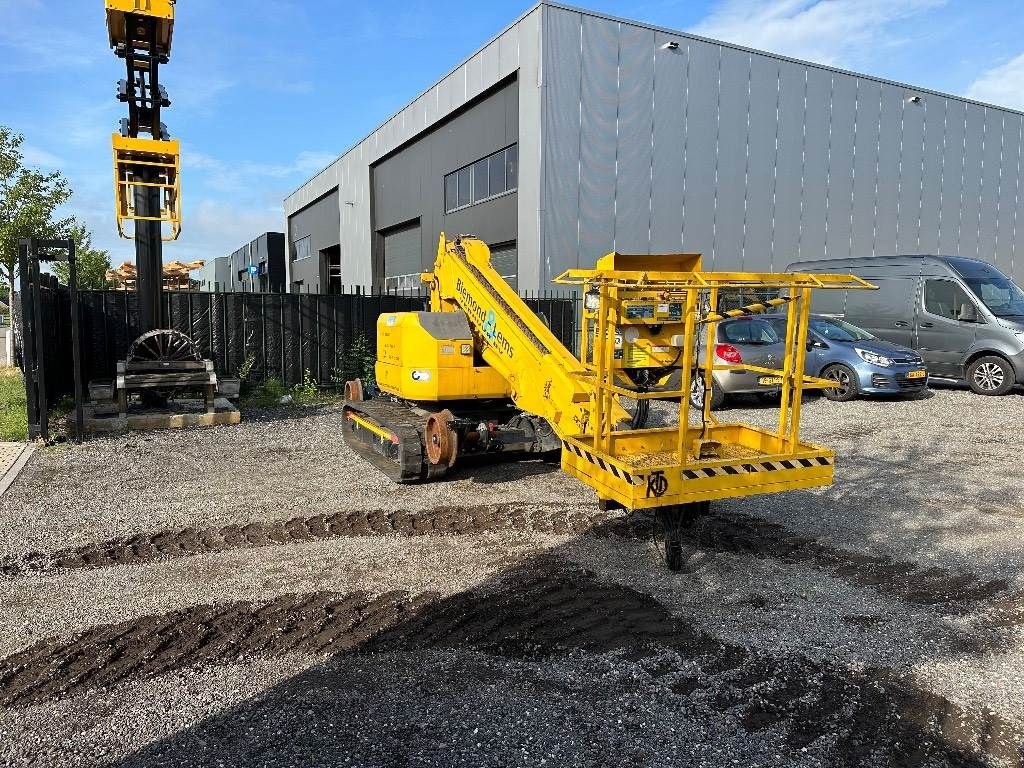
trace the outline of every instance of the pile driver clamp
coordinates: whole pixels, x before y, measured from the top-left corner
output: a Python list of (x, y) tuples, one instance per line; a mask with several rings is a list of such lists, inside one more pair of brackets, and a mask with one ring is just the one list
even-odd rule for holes
[[(852, 275), (730, 273), (702, 272), (700, 254), (644, 255), (607, 254), (593, 269), (568, 269), (555, 282), (581, 287), (584, 297), (579, 359), (570, 352), (492, 267), (485, 243), (467, 235), (448, 241), (442, 232), (434, 270), (421, 276), (430, 287), (429, 311), (385, 313), (377, 321), (376, 393), (372, 394), (357, 380), (346, 383), (345, 441), (398, 483), (441, 478), (462, 458), (495, 452), (519, 458), (560, 451), (562, 470), (592, 487), (603, 507), (654, 511), (662, 522), (668, 566), (679, 569), (686, 562), (680, 528), (708, 511), (713, 500), (831, 485), (835, 454), (827, 448), (801, 441), (799, 434), (802, 395), (805, 389), (834, 386), (834, 382), (804, 375), (811, 290), (874, 287)], [(785, 356), (780, 369), (722, 365), (714, 360), (711, 339), (723, 315), (716, 312), (720, 291), (775, 292), (777, 297), (738, 310), (743, 315), (782, 306), (788, 314)], [(781, 399), (777, 429), (717, 421), (706, 396), (703, 409), (691, 409), (689, 395), (693, 376), (705, 376), (705, 393), (710, 391), (712, 372), (724, 368), (753, 370), (779, 380)], [(648, 402), (656, 398), (679, 402), (678, 421), (667, 426), (647, 427)], [(622, 402), (634, 402), (632, 414)]]

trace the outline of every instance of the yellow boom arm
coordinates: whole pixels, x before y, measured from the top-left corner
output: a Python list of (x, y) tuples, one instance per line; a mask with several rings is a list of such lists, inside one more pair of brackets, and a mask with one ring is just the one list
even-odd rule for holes
[[(559, 435), (575, 434), (588, 431), (594, 387), (589, 381), (594, 376), (558, 339), (491, 265), (488, 247), (478, 239), (466, 237), (449, 242), (442, 232), (433, 272), (422, 274), (423, 281), (431, 284), (431, 312), (465, 312), (483, 360), (509, 383), (512, 399), (521, 410), (546, 418)], [(612, 417), (617, 421), (628, 417), (626, 410), (616, 405)]]

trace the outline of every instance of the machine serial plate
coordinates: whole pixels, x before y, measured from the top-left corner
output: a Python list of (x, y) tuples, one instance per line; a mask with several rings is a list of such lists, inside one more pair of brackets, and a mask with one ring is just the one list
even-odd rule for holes
[(682, 322), (682, 304), (677, 302), (671, 303), (652, 302), (626, 302), (624, 315), (626, 320), (634, 320), (660, 322)]

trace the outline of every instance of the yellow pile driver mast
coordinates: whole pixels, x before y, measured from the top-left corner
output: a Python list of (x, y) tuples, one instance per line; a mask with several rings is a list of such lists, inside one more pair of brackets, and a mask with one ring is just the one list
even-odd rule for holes
[(126, 77), (118, 82), (117, 99), (128, 105), (128, 117), (121, 120), (120, 131), (112, 136), (114, 164), (115, 212), (120, 236), (135, 239), (141, 330), (147, 332), (162, 327), (162, 241), (177, 239), (181, 230), (180, 163), (179, 141), (170, 138), (161, 118), (161, 109), (171, 106), (166, 90), (160, 83), (160, 66), (169, 61), (174, 27), (174, 0), (105, 0), (106, 23), (110, 47), (125, 63)]
[[(555, 282), (579, 286), (585, 291), (580, 360), (570, 353), (491, 266), (487, 245), (467, 235), (448, 242), (442, 234), (433, 272), (422, 276), (431, 285), (430, 312), (387, 313), (379, 317), (376, 374), (380, 394), (369, 399), (359, 380), (347, 383), (345, 440), (399, 483), (440, 477), (461, 458), (490, 452), (519, 456), (561, 450), (561, 469), (595, 489), (602, 506), (655, 511), (662, 520), (668, 566), (679, 569), (684, 561), (680, 527), (708, 511), (712, 500), (829, 485), (833, 479), (834, 453), (828, 449), (799, 440), (801, 397), (805, 389), (835, 386), (832, 381), (804, 376), (811, 289), (873, 288), (855, 276), (702, 272), (700, 254), (636, 256), (613, 253), (601, 258), (593, 270), (568, 270)], [(776, 294), (731, 314), (751, 314), (784, 307), (788, 317), (785, 354), (781, 369), (717, 363), (714, 356), (715, 325), (725, 317), (715, 312), (721, 291)], [(781, 403), (777, 430), (715, 420), (706, 394), (703, 409), (690, 413), (691, 378), (702, 375), (708, 393), (715, 369), (754, 370), (781, 387)], [(647, 404), (654, 398), (678, 401), (678, 421), (667, 426), (646, 427)], [(656, 385), (666, 380), (679, 382), (678, 390)], [(621, 400), (637, 403), (630, 415)]]

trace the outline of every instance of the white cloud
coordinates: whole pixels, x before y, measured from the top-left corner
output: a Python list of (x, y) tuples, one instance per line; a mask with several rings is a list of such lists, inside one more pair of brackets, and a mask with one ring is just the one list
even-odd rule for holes
[(691, 29), (694, 33), (716, 39), (825, 64), (835, 65), (855, 62), (867, 52), (877, 53), (880, 48), (899, 43), (901, 36), (895, 27), (896, 23), (943, 5), (946, 0), (722, 0), (707, 18)]
[(247, 161), (228, 163), (187, 146), (182, 149), (182, 164), (185, 171), (193, 170), (202, 173), (205, 184), (214, 189), (224, 192), (233, 192), (258, 188), (261, 182), (273, 181), (279, 183), (289, 179), (299, 181), (320, 171), (336, 159), (337, 154), (317, 151), (302, 151), (291, 162), (265, 163)]
[(62, 168), (67, 164), (63, 159), (41, 148), (27, 144), (23, 144), (20, 148), (26, 167), (41, 169), (48, 171)]
[[(165, 76), (161, 79), (167, 89), (173, 107), (181, 111), (173, 114), (182, 114), (182, 111), (195, 115), (208, 116), (216, 114), (221, 105), (221, 100), (223, 95), (238, 87), (236, 80), (211, 74), (208, 70), (199, 70), (195, 67), (185, 66), (174, 72), (174, 76)], [(209, 62), (204, 62), (204, 66), (209, 66)]]
[(1009, 61), (986, 71), (969, 86), (966, 94), (969, 98), (1011, 108), (1024, 109), (1024, 52)]
[(202, 259), (208, 261), (231, 253), (241, 246), (267, 231), (283, 231), (285, 217), (281, 207), (243, 208), (221, 200), (202, 199), (186, 214), (181, 238), (173, 243), (165, 244), (164, 260), (177, 259), (187, 261)]

